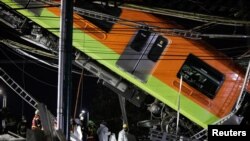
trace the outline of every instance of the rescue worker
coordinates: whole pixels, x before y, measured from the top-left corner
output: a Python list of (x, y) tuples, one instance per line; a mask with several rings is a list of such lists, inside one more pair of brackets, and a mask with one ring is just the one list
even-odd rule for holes
[(108, 141), (108, 136), (112, 133), (110, 132), (109, 131), (109, 130), (107, 126), (107, 123), (105, 122), (103, 122), (99, 125), (101, 126), (97, 129), (97, 133), (99, 141)]
[(70, 138), (71, 140), (72, 141), (82, 141), (83, 137), (82, 131), (81, 128), (81, 124), (82, 124), (80, 120), (80, 119), (77, 118), (72, 121), (73, 122), (72, 125), (73, 127)]
[(128, 128), (127, 124), (123, 124), (123, 129), (119, 132), (118, 137), (118, 141), (128, 141)]
[(117, 141), (116, 138), (116, 137), (115, 133), (111, 133), (109, 140), (110, 141)]
[(40, 117), (39, 112), (39, 110), (37, 110), (36, 109), (35, 114), (32, 121), (32, 128), (30, 129), (34, 130), (38, 130), (37, 129), (41, 130), (42, 128)]
[(86, 141), (87, 139), (88, 127), (87, 129), (88, 117), (88, 112), (87, 112), (84, 110), (83, 109), (79, 115), (80, 120), (82, 124), (81, 123), (81, 128), (83, 136), (83, 141)]

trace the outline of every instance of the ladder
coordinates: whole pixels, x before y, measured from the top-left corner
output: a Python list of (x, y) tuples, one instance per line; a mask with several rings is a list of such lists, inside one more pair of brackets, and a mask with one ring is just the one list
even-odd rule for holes
[(207, 129), (204, 129), (202, 130), (191, 137), (191, 139), (195, 139), (198, 140), (202, 139), (202, 138), (207, 136)]
[(48, 136), (48, 138), (51, 137), (50, 139), (51, 139), (53, 135), (52, 133), (55, 133), (56, 135), (60, 140), (61, 141), (66, 141), (64, 136), (60, 130), (58, 130), (54, 129), (54, 125), (53, 124), (56, 119), (52, 113), (48, 110), (47, 109), (46, 105), (40, 103), (36, 100), (30, 95), (20, 86), (0, 67), (0, 79), (1, 79), (13, 90), (24, 100), (35, 109), (40, 111), (43, 114), (40, 114), (42, 122), (42, 125), (44, 129), (44, 131)]
[(196, 139), (192, 139), (187, 137), (182, 136), (178, 136), (174, 134), (170, 134), (166, 132), (159, 131), (155, 129), (151, 128), (149, 132), (149, 137), (150, 141), (200, 141)]
[(37, 100), (36, 100), (29, 94), (10, 77), (0, 66), (0, 78), (14, 91), (24, 100), (29, 104), (35, 109), (38, 109), (38, 104)]

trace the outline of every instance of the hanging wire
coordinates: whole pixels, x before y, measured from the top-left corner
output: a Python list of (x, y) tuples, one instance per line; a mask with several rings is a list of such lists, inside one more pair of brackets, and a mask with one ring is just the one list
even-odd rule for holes
[[(24, 75), (25, 69), (25, 63), (21, 66), (23, 66), (22, 75), (23, 87), (25, 91), (25, 79)], [(24, 115), (24, 101), (22, 98), (21, 112), (22, 118)]]
[(76, 114), (78, 105), (78, 103), (79, 99), (78, 101), (80, 93), (81, 85), (83, 83), (82, 80), (83, 82), (84, 69), (82, 69), (82, 71), (78, 85), (77, 94), (75, 105), (74, 112), (74, 120), (76, 118)]
[[(43, 84), (47, 85), (51, 87), (55, 87), (56, 89), (57, 86), (53, 84), (48, 83), (44, 81), (42, 81), (36, 77), (26, 72), (24, 72), (26, 75), (39, 82)], [(22, 69), (15, 63), (16, 62), (12, 60), (2, 48), (0, 48), (0, 49), (3, 54), (3, 56), (4, 54), (6, 58), (10, 60), (10, 61), (18, 70), (22, 71)]]

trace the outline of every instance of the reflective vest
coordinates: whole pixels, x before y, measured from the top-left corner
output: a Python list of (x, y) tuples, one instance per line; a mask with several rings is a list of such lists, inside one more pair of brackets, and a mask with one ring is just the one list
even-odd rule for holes
[(32, 121), (32, 129), (42, 129), (40, 118), (40, 116), (39, 115), (35, 115)]

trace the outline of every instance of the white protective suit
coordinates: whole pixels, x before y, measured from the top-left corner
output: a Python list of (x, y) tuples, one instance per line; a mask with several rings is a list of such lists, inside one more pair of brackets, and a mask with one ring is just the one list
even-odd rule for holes
[(77, 126), (74, 126), (73, 133), (71, 133), (70, 140), (73, 141), (82, 141), (82, 137), (83, 137), (82, 133), (81, 128), (79, 125), (75, 125)]
[(109, 130), (104, 124), (100, 124), (100, 126), (97, 130), (97, 134), (99, 139), (99, 141), (108, 141), (108, 135), (109, 135), (112, 133), (107, 130)]
[(109, 141), (117, 141), (116, 138), (115, 134), (113, 132), (110, 136)]
[(128, 132), (127, 132), (123, 129), (119, 132), (118, 137), (118, 141), (128, 141)]

